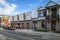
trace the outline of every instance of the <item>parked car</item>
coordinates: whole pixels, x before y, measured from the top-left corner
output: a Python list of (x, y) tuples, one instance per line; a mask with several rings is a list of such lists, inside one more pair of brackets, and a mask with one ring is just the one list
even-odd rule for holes
[(17, 28), (5, 26), (4, 25), (3, 29), (11, 30), (15, 30)]
[(17, 28), (9, 28), (9, 30), (15, 30)]

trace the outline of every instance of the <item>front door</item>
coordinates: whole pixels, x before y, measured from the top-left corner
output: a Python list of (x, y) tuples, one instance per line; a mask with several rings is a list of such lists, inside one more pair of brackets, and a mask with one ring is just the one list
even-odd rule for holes
[(29, 29), (29, 23), (27, 23), (27, 29)]
[(51, 30), (54, 31), (56, 30), (56, 21), (51, 21)]
[(37, 24), (37, 21), (33, 21), (34, 25), (34, 29), (37, 29), (36, 22)]
[(24, 23), (22, 23), (21, 26), (22, 30), (24, 27)]

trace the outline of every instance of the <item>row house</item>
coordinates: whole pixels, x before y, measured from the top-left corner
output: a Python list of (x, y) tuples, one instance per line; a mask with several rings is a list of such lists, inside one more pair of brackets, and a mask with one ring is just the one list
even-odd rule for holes
[[(46, 25), (43, 24), (47, 21), (45, 21), (46, 19), (46, 8), (44, 7), (40, 7), (32, 11), (32, 19), (33, 25), (33, 29), (40, 30), (46, 29)], [(34, 14), (35, 14), (35, 15), (34, 16)]]
[(37, 20), (38, 24), (36, 25), (38, 25), (38, 29), (41, 30), (47, 29), (46, 24), (46, 12), (47, 12), (45, 7), (40, 7), (37, 9), (38, 13), (38, 22)]
[(19, 20), (18, 25), (20, 25), (20, 28), (23, 28), (21, 29), (25, 28), (24, 25), (24, 15), (23, 14), (19, 14)]
[(32, 19), (32, 25), (33, 29), (36, 29), (38, 25), (37, 25), (38, 13), (37, 8), (36, 8), (32, 10), (32, 15), (31, 13), (32, 17), (31, 21)]
[[(17, 14), (15, 15), (14, 15), (10, 17), (10, 21), (11, 25), (15, 25), (13, 26), (19, 25), (20, 27), (20, 21), (23, 21), (24, 19), (23, 14)], [(23, 24), (23, 23), (22, 22), (22, 24)], [(24, 27), (23, 26), (23, 28), (24, 28)]]
[(32, 29), (32, 25), (31, 16), (31, 11), (29, 12), (25, 12), (24, 21), (25, 19), (25, 28), (30, 29)]
[(47, 18), (46, 16), (47, 23), (47, 27), (49, 30), (56, 31), (60, 30), (60, 3), (58, 2), (49, 1), (47, 5), (46, 4), (47, 14)]
[(60, 29), (59, 25), (60, 27), (60, 3), (56, 2), (58, 3), (51, 1), (49, 1), (47, 5), (44, 7), (40, 7), (36, 9), (32, 10), (32, 17), (33, 15), (32, 19), (33, 25), (33, 29), (42, 30), (46, 30), (55, 31), (59, 31)]
[(14, 20), (14, 16), (10, 16), (10, 21), (12, 24)]
[(27, 29), (32, 28), (31, 23), (32, 25), (31, 16), (31, 12), (25, 12), (27, 13), (19, 14), (13, 16), (12, 15), (10, 19), (12, 20), (10, 20), (12, 25), (12, 23), (15, 25), (19, 25), (21, 29), (22, 27), (22, 29), (25, 28), (29, 28)]
[(33, 15), (32, 19), (33, 25), (33, 29), (41, 30), (45, 30), (45, 29), (53, 31), (57, 31), (60, 30), (60, 26), (59, 28), (60, 24), (60, 21), (59, 23), (60, 19), (60, 4), (52, 1), (49, 1), (47, 5), (44, 7), (40, 7), (36, 9), (32, 10), (32, 17)]
[(11, 20), (13, 20), (10, 22), (14, 21), (12, 22), (17, 22), (15, 23), (19, 25), (23, 28), (31, 28), (39, 30), (47, 30), (56, 31), (60, 30), (60, 26), (59, 28), (60, 24), (60, 3), (52, 2), (54, 1), (49, 1), (45, 7), (40, 7), (36, 8), (29, 12), (26, 12), (22, 14), (16, 15), (13, 16)]
[(31, 16), (31, 12), (25, 12), (27, 13), (20, 14), (19, 17), (18, 25), (20, 25), (20, 28), (23, 29), (23, 28), (27, 29), (31, 29), (32, 28), (31, 23), (32, 25)]

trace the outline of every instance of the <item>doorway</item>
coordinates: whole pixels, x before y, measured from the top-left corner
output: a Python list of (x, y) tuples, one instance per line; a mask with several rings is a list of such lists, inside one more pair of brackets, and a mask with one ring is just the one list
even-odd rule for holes
[(24, 27), (24, 23), (22, 23), (21, 26), (22, 30)]
[[(52, 19), (57, 18), (57, 8), (55, 7), (51, 9), (52, 15), (51, 13), (51, 17)], [(56, 30), (56, 20), (51, 20), (51, 30), (54, 31)]]
[(29, 25), (30, 26), (28, 22), (27, 24), (27, 29), (29, 29)]
[(51, 30), (54, 31), (56, 30), (56, 21), (51, 21)]

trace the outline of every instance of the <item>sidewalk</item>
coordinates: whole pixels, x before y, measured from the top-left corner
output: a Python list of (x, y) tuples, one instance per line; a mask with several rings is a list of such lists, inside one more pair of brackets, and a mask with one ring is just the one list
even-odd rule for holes
[[(17, 29), (14, 31), (19, 32), (23, 32), (29, 34), (34, 34), (38, 35), (43, 34), (57, 34), (59, 33), (48, 32), (40, 32), (29, 29)], [(60, 35), (60, 34), (59, 34), (59, 35)]]
[(0, 34), (0, 40), (6, 40), (6, 37), (2, 34)]
[[(6, 40), (6, 37), (2, 34), (0, 34), (0, 40)], [(0, 27), (0, 30), (2, 30), (4, 29)]]
[(0, 27), (0, 30), (2, 30), (4, 29)]
[(18, 32), (22, 32), (30, 35), (42, 36), (43, 40), (44, 39), (51, 40), (49, 39), (54, 40), (60, 40), (60, 34), (51, 32), (39, 32), (28, 29), (18, 29), (14, 31)]

